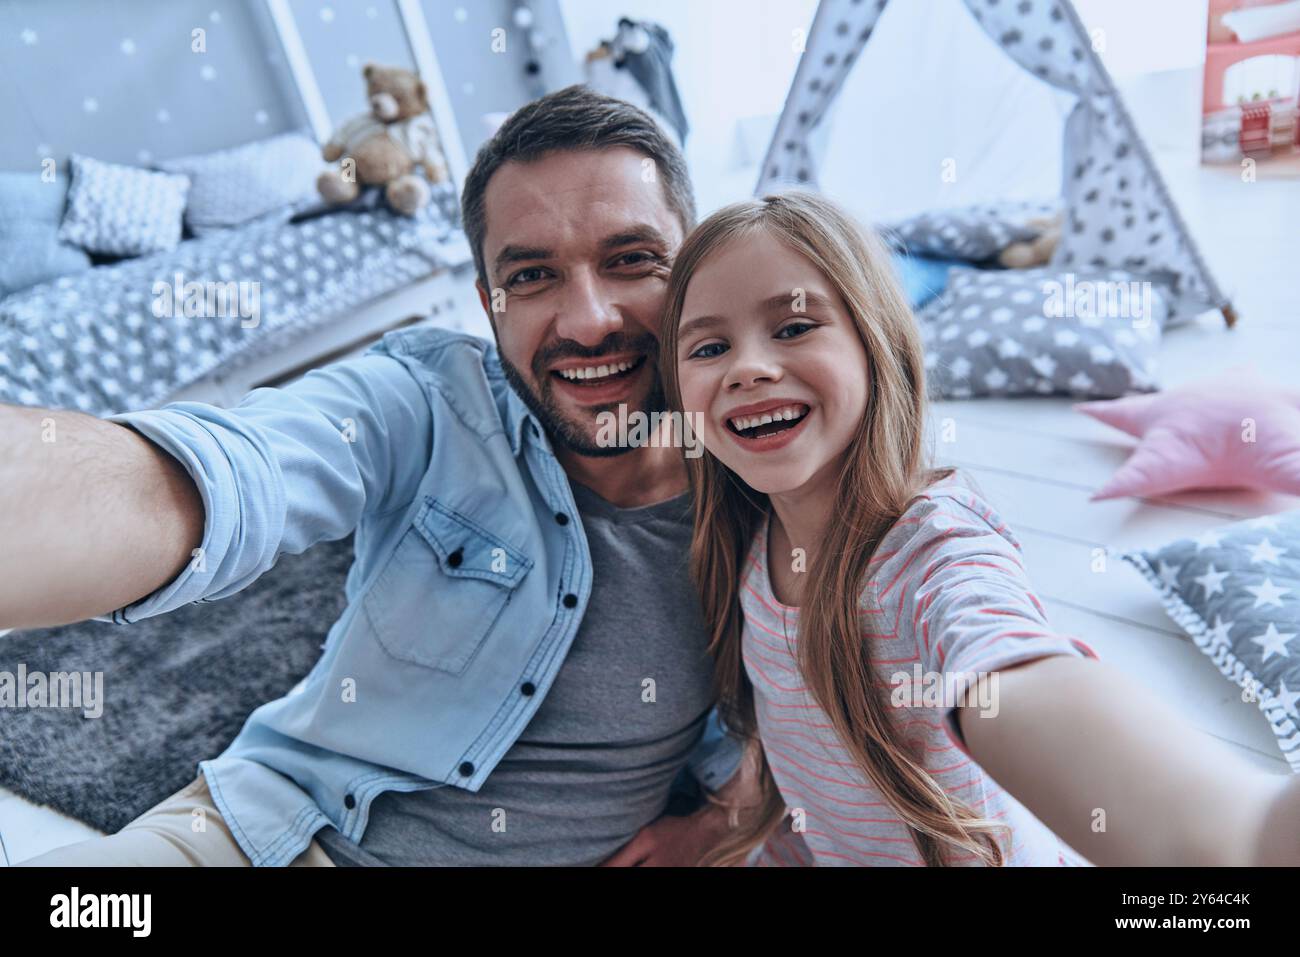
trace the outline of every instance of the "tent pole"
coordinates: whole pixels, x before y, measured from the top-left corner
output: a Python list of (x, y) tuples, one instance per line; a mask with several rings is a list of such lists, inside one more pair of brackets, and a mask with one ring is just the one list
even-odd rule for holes
[(764, 156), (754, 191), (755, 198), (765, 191), (762, 187), (771, 163), (781, 141), (786, 119), (790, 115), (794, 93), (798, 88), (807, 63), (806, 51), (812, 44), (814, 36), (818, 35), (818, 27), (823, 15), (825, 4), (819, 1), (806, 36), (804, 51), (800, 52), (794, 75), (788, 88), (782, 110), (779, 116), (767, 151)]
[(1091, 36), (1071, 0), (1060, 4), (1072, 21), (1080, 38), (1087, 40), (1083, 45), (1092, 61), (1097, 74), (1106, 86), (1117, 108), (1118, 115), (1153, 178), (1157, 193), (1163, 201), (1188, 248), (1189, 255), (1199, 271), (1215, 306), (1220, 310), (1229, 328), (1236, 322), (1235, 310), (1219, 288), (1217, 282), (1205, 263), (1196, 242), (1183, 219), (1180, 209), (1173, 201), (1163, 177), (1111, 77), (1091, 43)]

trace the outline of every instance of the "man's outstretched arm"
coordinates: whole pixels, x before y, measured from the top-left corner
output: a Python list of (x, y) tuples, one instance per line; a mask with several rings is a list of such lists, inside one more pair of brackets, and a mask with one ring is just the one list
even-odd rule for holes
[(175, 458), (127, 426), (72, 411), (0, 405), (0, 629), (53, 626), (82, 620), (120, 607), (156, 589), (179, 574), (202, 539), (205, 509), (196, 483)]
[[(158, 410), (118, 413), (101, 420), (64, 412), (0, 406), (0, 628), (48, 626), (93, 618), (123, 623), (165, 613), (190, 602), (223, 599), (254, 582), (282, 553), (299, 554), (314, 543), (346, 537), (366, 511), (406, 506), (428, 466), (433, 430), (427, 391), (401, 359), (370, 352), (313, 371), (281, 388), (257, 388), (230, 410), (200, 402), (174, 402)], [(52, 441), (42, 441), (41, 425), (53, 422)]]

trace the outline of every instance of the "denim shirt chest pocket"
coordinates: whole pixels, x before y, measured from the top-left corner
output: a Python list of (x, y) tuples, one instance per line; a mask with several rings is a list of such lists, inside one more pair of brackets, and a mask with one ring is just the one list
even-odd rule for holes
[(495, 624), (516, 588), (534, 564), (521, 550), (457, 510), (427, 495), (409, 528), (403, 534), (391, 558), (363, 598), (363, 610), (381, 647), (397, 660), (457, 674), (462, 673)]

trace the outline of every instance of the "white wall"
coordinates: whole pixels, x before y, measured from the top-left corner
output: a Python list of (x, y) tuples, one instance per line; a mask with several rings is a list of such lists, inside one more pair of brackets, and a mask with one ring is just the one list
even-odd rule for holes
[(1089, 31), (1099, 31), (1099, 54), (1114, 79), (1146, 142), (1158, 153), (1173, 162), (1199, 162), (1200, 150), (1202, 85), (1209, 0), (1074, 0), (1074, 4)]
[[(668, 30), (676, 46), (673, 68), (691, 129), (684, 149), (695, 181), (701, 217), (724, 203), (751, 195), (762, 155), (799, 60), (792, 41), (796, 30), (809, 28), (817, 3), (812, 0), (558, 0), (573, 54), (578, 63), (600, 40), (613, 36), (619, 15), (656, 21)], [(1100, 31), (1098, 52), (1115, 79), (1145, 138), (1157, 152), (1194, 162), (1199, 158), (1201, 77), (1208, 0), (1073, 0), (1087, 28)]]
[[(701, 218), (723, 204), (752, 195), (762, 157), (777, 115), (781, 109), (799, 57), (794, 48), (795, 30), (808, 30), (817, 0), (559, 0), (570, 44), (578, 62), (602, 39), (613, 37), (619, 16), (656, 21), (668, 30), (675, 44), (674, 73), (690, 127), (684, 151), (694, 179)], [(745, 141), (756, 143), (757, 157), (747, 156), (741, 147)]]

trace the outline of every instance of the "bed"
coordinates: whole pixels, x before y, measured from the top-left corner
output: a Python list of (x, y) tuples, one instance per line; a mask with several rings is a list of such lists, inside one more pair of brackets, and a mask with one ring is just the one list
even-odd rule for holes
[(295, 221), (255, 223), (184, 241), (171, 250), (101, 266), (34, 286), (0, 300), (0, 402), (73, 409), (95, 415), (151, 407), (182, 397), (228, 404), (258, 385), (274, 384), (408, 321), (427, 320), (482, 334), (489, 331), (473, 295), (469, 251), (462, 234), (434, 205), (411, 220), (380, 208), (331, 211)]

